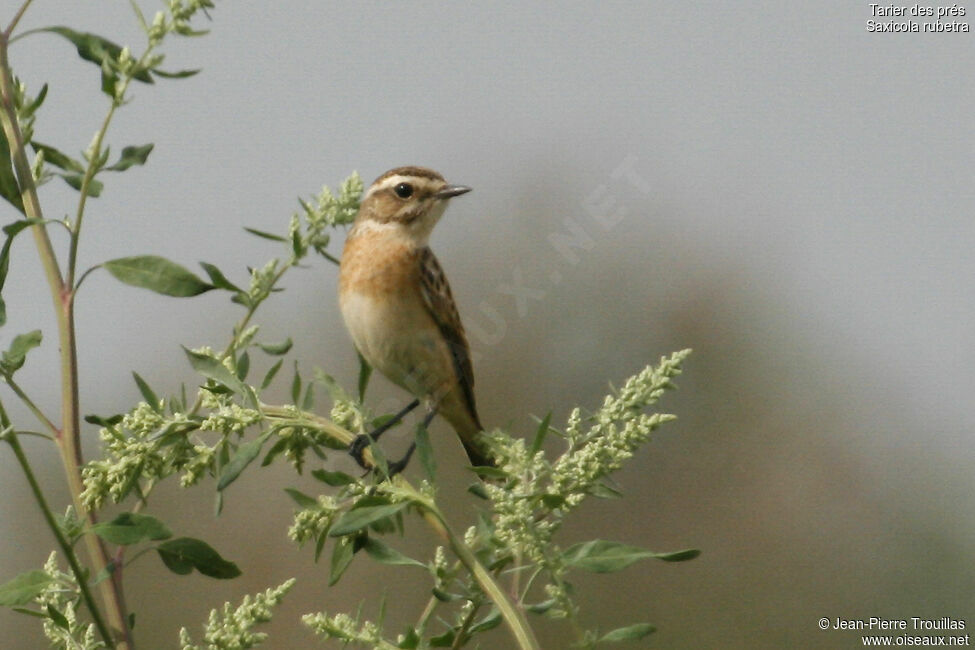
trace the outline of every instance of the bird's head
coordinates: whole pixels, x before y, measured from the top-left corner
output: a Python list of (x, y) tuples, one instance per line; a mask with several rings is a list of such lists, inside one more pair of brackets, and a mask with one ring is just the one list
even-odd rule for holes
[(392, 169), (376, 179), (363, 196), (355, 222), (356, 228), (376, 228), (397, 230), (408, 236), (420, 245), (425, 245), (433, 228), (443, 214), (449, 199), (471, 191), (470, 187), (448, 184), (438, 172), (426, 168), (410, 166)]

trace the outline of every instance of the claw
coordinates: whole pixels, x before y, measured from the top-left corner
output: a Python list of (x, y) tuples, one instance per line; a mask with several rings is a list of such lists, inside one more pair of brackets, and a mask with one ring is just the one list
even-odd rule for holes
[(388, 478), (391, 478), (397, 474), (401, 473), (407, 466), (411, 457), (414, 452), (417, 444), (413, 441), (404, 456), (400, 460), (388, 464)]

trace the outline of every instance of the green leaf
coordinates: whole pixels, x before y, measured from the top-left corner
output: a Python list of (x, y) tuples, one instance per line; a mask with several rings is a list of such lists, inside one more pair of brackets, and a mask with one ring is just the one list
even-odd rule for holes
[(558, 602), (554, 599), (550, 599), (545, 601), (537, 603), (524, 605), (526, 610), (537, 614), (543, 614), (550, 610)]
[(299, 506), (304, 509), (317, 507), (318, 503), (316, 499), (307, 495), (300, 491), (294, 488), (284, 488), (284, 490), (295, 502)]
[(122, 421), (124, 418), (124, 414), (116, 414), (109, 417), (105, 417), (93, 414), (90, 414), (83, 417), (85, 422), (106, 428), (110, 428)]
[(291, 233), (291, 246), (294, 259), (301, 259), (305, 254), (308, 248), (303, 244), (300, 230), (296, 229)]
[(201, 540), (183, 537), (161, 543), (156, 549), (165, 565), (175, 573), (183, 575), (190, 573), (194, 569), (207, 576), (219, 579), (232, 579), (242, 574), (235, 564), (222, 558), (216, 550)]
[(547, 494), (542, 495), (541, 500), (544, 505), (551, 510), (555, 510), (560, 508), (565, 505), (566, 499), (563, 495), (547, 493)]
[(507, 473), (499, 468), (488, 466), (469, 466), (470, 469), (479, 476), (483, 478), (494, 479), (504, 479), (508, 477)]
[(360, 507), (344, 512), (329, 532), (329, 536), (336, 537), (346, 535), (361, 530), (376, 522), (389, 517), (404, 509), (408, 505), (407, 501), (390, 504)]
[(502, 622), (501, 612), (496, 607), (492, 607), (489, 613), (471, 627), (468, 633), (469, 636), (479, 633), (484, 632), (499, 626)]
[(235, 374), (240, 381), (245, 381), (250, 367), (250, 359), (249, 354), (245, 351), (237, 358), (237, 369)]
[[(84, 181), (84, 176), (81, 174), (66, 173), (64, 174), (59, 174), (65, 181), (70, 186), (77, 191), (81, 191)], [(87, 196), (99, 197), (104, 187), (103, 183), (92, 177), (89, 181), (87, 189)]]
[(481, 482), (477, 482), (469, 485), (467, 491), (473, 495), (484, 500), (488, 500), (490, 497), (486, 490)]
[(201, 387), (214, 394), (219, 395), (228, 395), (233, 394), (233, 390), (223, 385), (208, 385)]
[(0, 606), (18, 606), (28, 604), (48, 586), (55, 580), (42, 570), (34, 570), (19, 575), (13, 579), (0, 586)]
[(207, 378), (213, 380), (238, 394), (246, 394), (244, 384), (228, 369), (219, 361), (215, 358), (207, 354), (199, 353), (184, 347), (184, 351), (189, 359), (191, 365), (198, 373)]
[(357, 350), (357, 354), (360, 365), (358, 380), (358, 387), (359, 401), (362, 402), (364, 400), (366, 391), (372, 372), (372, 367)]
[(220, 269), (214, 265), (206, 262), (199, 262), (200, 266), (204, 269), (214, 287), (235, 292), (243, 292), (240, 288), (228, 280)]
[(46, 97), (48, 90), (48, 84), (45, 83), (38, 94), (31, 103), (24, 106), (21, 111), (22, 119), (27, 119), (33, 116), (36, 111), (43, 103)]
[(260, 343), (257, 345), (266, 353), (273, 356), (281, 356), (287, 354), (291, 349), (293, 345), (293, 340), (289, 336), (285, 341), (278, 343), (272, 343), (268, 344)]
[(246, 227), (243, 229), (249, 233), (262, 238), (280, 242), (287, 242), (287, 239), (278, 235)]
[(322, 469), (316, 469), (311, 472), (312, 476), (330, 486), (336, 487), (350, 484), (355, 482), (355, 478), (341, 471), (329, 471)]
[(354, 541), (352, 538), (344, 538), (337, 541), (334, 546), (331, 560), (330, 569), (329, 586), (334, 586), (339, 580), (351, 563), (355, 552)]
[(149, 385), (143, 379), (139, 374), (133, 371), (132, 374), (139, 390), (146, 402), (151, 408), (157, 412), (160, 412), (160, 401)]
[(0, 129), (0, 195), (14, 206), (20, 213), (25, 213), (24, 207), (18, 182), (13, 167), (10, 149), (3, 129)]
[(45, 618), (47, 617), (45, 613), (23, 607), (11, 607), (12, 611), (21, 614), (38, 618)]
[(135, 165), (144, 165), (149, 155), (153, 149), (154, 144), (150, 143), (142, 146), (127, 146), (123, 148), (121, 155), (118, 161), (110, 166), (104, 167), (105, 170), (122, 172)]
[(443, 633), (430, 639), (430, 647), (443, 647), (448, 648), (454, 645), (456, 634), (455, 630), (449, 629)]
[(298, 368), (298, 364), (296, 359), (295, 364), (295, 370), (291, 387), (291, 394), (292, 402), (296, 407), (299, 404), (301, 395), (302, 381)]
[(188, 78), (197, 74), (202, 70), (199, 69), (190, 69), (173, 72), (169, 72), (157, 69), (153, 69), (153, 74), (160, 77), (174, 79)]
[[(9, 271), (11, 246), (16, 235), (25, 229), (31, 226), (44, 223), (44, 219), (30, 218), (16, 221), (3, 227), (3, 231), (7, 236), (0, 253), (0, 291), (2, 291)], [(0, 297), (0, 326), (6, 323), (6, 305)]]
[(569, 565), (599, 573), (619, 571), (642, 559), (655, 557), (655, 553), (641, 548), (603, 540), (593, 540), (571, 546), (563, 554), (563, 559)]
[(26, 218), (11, 223), (3, 227), (2, 230), (8, 237), (13, 237), (25, 229), (31, 226), (45, 223), (45, 220), (36, 218)]
[(40, 330), (35, 330), (28, 333), (17, 335), (13, 340), (7, 351), (5, 351), (0, 359), (0, 369), (7, 374), (11, 374), (23, 366), (26, 360), (26, 356), (30, 350), (40, 345), (42, 340), (42, 335)]
[(416, 650), (419, 648), (420, 638), (416, 630), (412, 626), (407, 628), (406, 632), (402, 636), (397, 647), (403, 650)]
[(146, 288), (161, 294), (176, 297), (190, 297), (212, 290), (215, 286), (204, 281), (185, 268), (162, 257), (149, 255), (114, 259), (106, 262), (102, 265), (115, 277), (123, 283), (142, 288)]
[(300, 409), (304, 411), (312, 411), (314, 407), (314, 382), (309, 382), (306, 387), (304, 396), (301, 403)]
[(52, 146), (35, 141), (31, 141), (31, 145), (35, 152), (43, 152), (45, 162), (66, 171), (81, 174), (85, 173), (85, 167), (81, 162), (68, 156)]
[(52, 605), (48, 604), (46, 608), (48, 616), (55, 625), (65, 630), (69, 630), (70, 626), (65, 615), (58, 610)]
[[(41, 29), (37, 31), (46, 31), (60, 35), (76, 46), (79, 55), (82, 59), (92, 62), (104, 69), (103, 62), (111, 60), (117, 60), (122, 49), (119, 45), (105, 38), (92, 33), (78, 32), (67, 27), (55, 26)], [(152, 78), (148, 70), (141, 70), (133, 78), (144, 83), (153, 83)]]
[(540, 422), (530, 447), (530, 455), (534, 456), (538, 452), (540, 451), (550, 428), (549, 426), (552, 416), (552, 412), (550, 410)]
[(675, 553), (657, 553), (637, 547), (604, 540), (593, 540), (574, 545), (563, 552), (563, 559), (568, 565), (598, 573), (616, 572), (625, 568), (642, 559), (653, 558), (669, 561), (680, 561), (692, 559), (700, 553), (696, 550), (688, 550)]
[(145, 541), (157, 541), (172, 538), (172, 532), (163, 522), (149, 515), (128, 512), (119, 514), (112, 521), (95, 524), (92, 528), (93, 532), (109, 543), (124, 546), (131, 545)]
[(271, 432), (266, 432), (259, 437), (246, 443), (239, 445), (229, 463), (223, 467), (217, 485), (217, 490), (222, 491), (238, 478), (241, 473), (260, 453), (262, 448), (269, 436)]
[(327, 540), (327, 536), (323, 533), (318, 536), (316, 540), (315, 550), (314, 557), (314, 562), (317, 564), (320, 560), (323, 549)]
[(601, 499), (622, 498), (623, 493), (604, 481), (595, 484), (590, 491), (591, 495)]
[(101, 152), (98, 157), (94, 161), (94, 165), (96, 169), (101, 170), (105, 166), (110, 155), (110, 146), (106, 146)]
[(464, 599), (463, 595), (453, 593), (445, 591), (434, 586), (431, 590), (432, 595), (438, 600), (442, 602), (452, 602), (458, 600)]
[(416, 448), (421, 464), (428, 478), (432, 483), (436, 484), (436, 465), (427, 429), (422, 424), (416, 428), (415, 438)]
[(701, 553), (700, 549), (686, 549), (684, 550), (667, 553), (659, 553), (655, 555), (655, 558), (667, 562), (679, 562), (691, 560), (697, 558)]
[(383, 564), (392, 565), (416, 566), (425, 569), (426, 565), (399, 552), (377, 539), (371, 538), (366, 538), (363, 547), (370, 557)]
[(641, 623), (624, 627), (618, 628), (609, 632), (599, 639), (596, 643), (611, 642), (617, 642), (621, 641), (642, 639), (657, 630), (653, 625), (646, 623)]
[(270, 385), (278, 371), (283, 363), (283, 359), (280, 359), (271, 367), (265, 375), (262, 381), (260, 386), (261, 390), (265, 389)]
[(271, 447), (262, 461), (261, 465), (262, 467), (270, 465), (276, 457), (285, 451), (289, 444), (289, 440), (286, 438), (279, 438)]

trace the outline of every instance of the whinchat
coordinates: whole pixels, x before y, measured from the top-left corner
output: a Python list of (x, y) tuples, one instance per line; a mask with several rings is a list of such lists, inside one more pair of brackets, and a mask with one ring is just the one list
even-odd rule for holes
[[(339, 302), (344, 320), (358, 353), (375, 369), (417, 398), (391, 421), (368, 436), (361, 436), (349, 451), (362, 465), (361, 448), (422, 401), (428, 410), (426, 424), (439, 412), (455, 429), (473, 466), (492, 465), (479, 441), (482, 428), (475, 404), (473, 371), (467, 339), (446, 276), (428, 244), (431, 231), (444, 213), (449, 199), (470, 192), (470, 187), (448, 184), (438, 172), (420, 167), (402, 167), (390, 170), (376, 179), (362, 197), (360, 208), (346, 241), (340, 263)], [(395, 469), (402, 470), (414, 445)]]

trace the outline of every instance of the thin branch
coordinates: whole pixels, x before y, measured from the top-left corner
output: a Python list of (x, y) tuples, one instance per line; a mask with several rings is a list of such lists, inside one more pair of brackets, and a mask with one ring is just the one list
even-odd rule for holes
[(412, 501), (423, 513), (430, 514), (424, 518), (429, 522), (433, 518), (437, 523), (435, 529), (443, 534), (455, 555), (472, 575), (486, 595), (498, 609), (505, 623), (514, 637), (518, 647), (522, 650), (540, 650), (540, 646), (521, 609), (516, 606), (490, 573), (466, 544), (450, 527), (443, 514), (432, 501), (417, 492), (398, 475), (396, 479), (397, 486), (409, 492)]
[(451, 650), (458, 650), (465, 645), (465, 639), (471, 626), (473, 623), (480, 605), (471, 601), (471, 608), (461, 625), (451, 645)]
[(2, 35), (4, 39), (9, 39), (20, 20), (25, 13), (32, 1), (33, 0), (25, 0), (21, 7), (20, 7), (9, 25)]
[(11, 447), (29, 484), (33, 495), (41, 511), (46, 522), (68, 563), (80, 591), (81, 595), (104, 642), (110, 649), (114, 644), (113, 635), (103, 619), (100, 611), (88, 586), (86, 573), (79, 563), (71, 545), (58, 525), (19, 442), (16, 432), (9, 430), (2, 435)]
[(14, 392), (42, 424), (50, 430), (56, 439), (61, 435), (61, 431), (40, 409), (14, 380), (10, 375), (3, 378)]
[[(79, 515), (85, 517), (89, 525), (96, 523), (96, 516), (81, 502), (81, 494), (84, 488), (81, 476), (82, 459), (80, 445), (80, 406), (78, 384), (78, 370), (73, 308), (73, 295), (70, 285), (66, 285), (46, 227), (42, 222), (31, 227), (48, 283), (58, 324), (61, 374), (62, 424), (56, 439), (70, 493)], [(5, 32), (0, 39), (0, 118), (10, 149), (26, 216), (43, 221), (43, 216), (14, 104), (14, 85), (9, 59), (9, 34)], [(119, 650), (132, 648), (131, 632), (126, 620), (121, 581), (118, 573), (113, 573), (110, 579), (99, 584), (112, 632), (119, 636), (113, 646)], [(108, 553), (101, 540), (91, 533), (84, 536), (93, 571), (96, 575), (109, 566)]]

